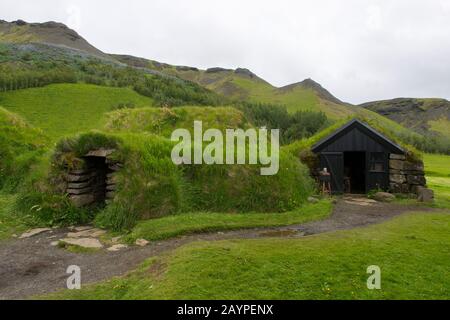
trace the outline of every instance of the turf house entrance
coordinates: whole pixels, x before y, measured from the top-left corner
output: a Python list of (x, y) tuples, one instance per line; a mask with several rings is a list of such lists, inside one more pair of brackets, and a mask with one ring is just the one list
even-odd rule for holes
[(331, 176), (331, 190), (332, 194), (349, 193), (366, 193), (371, 190), (380, 189), (397, 193), (417, 193), (417, 186), (425, 186), (424, 170), (422, 161), (407, 161), (407, 151), (402, 147), (360, 120), (354, 119), (317, 143), (310, 149), (319, 157), (317, 172), (327, 170)]
[(83, 161), (82, 169), (70, 170), (66, 176), (67, 186), (66, 192), (74, 204), (79, 207), (91, 205), (104, 205), (107, 200), (110, 200), (114, 197), (115, 185), (114, 173), (121, 168), (121, 163), (113, 162), (107, 157), (115, 150), (107, 150), (101, 149), (99, 150), (90, 150), (85, 156), (80, 159)]

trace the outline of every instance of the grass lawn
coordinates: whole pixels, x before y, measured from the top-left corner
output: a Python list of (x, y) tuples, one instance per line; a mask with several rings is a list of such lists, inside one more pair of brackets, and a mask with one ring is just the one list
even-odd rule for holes
[(424, 159), (427, 182), (428, 187), (434, 190), (435, 194), (435, 202), (434, 206), (444, 208), (450, 208), (450, 156), (443, 155), (429, 154), (425, 154)]
[(26, 230), (27, 228), (23, 222), (16, 216), (12, 214), (11, 209), (15, 196), (13, 195), (6, 195), (0, 193), (0, 241), (9, 238), (14, 234), (18, 234)]
[(330, 201), (323, 200), (316, 204), (307, 204), (296, 210), (284, 213), (238, 213), (234, 214), (226, 213), (191, 213), (174, 215), (156, 219), (152, 219), (138, 222), (131, 233), (127, 235), (126, 240), (132, 243), (137, 239), (142, 238), (149, 240), (159, 240), (187, 234), (217, 231), (259, 227), (281, 226), (304, 223), (309, 221), (322, 219), (328, 217), (331, 212), (332, 206)]
[[(450, 213), (417, 213), (400, 216), (385, 223), (352, 230), (328, 233), (296, 239), (267, 239), (208, 242), (197, 242), (182, 247), (168, 254), (148, 260), (137, 270), (125, 277), (112, 279), (99, 284), (87, 286), (80, 290), (65, 291), (45, 297), (52, 299), (448, 299), (450, 295)], [(366, 284), (368, 276), (366, 270), (371, 264), (381, 267), (381, 290), (368, 290)]]
[(127, 88), (120, 88), (106, 87), (84, 84), (54, 84), (39, 88), (34, 88), (0, 93), (0, 105), (13, 112), (17, 113), (25, 118), (34, 126), (43, 129), (46, 134), (55, 140), (64, 135), (72, 134), (93, 129), (99, 129), (101, 126), (101, 121), (104, 113), (111, 111), (120, 104), (126, 104), (130, 103), (137, 107), (152, 106), (152, 99), (140, 95), (131, 89)]

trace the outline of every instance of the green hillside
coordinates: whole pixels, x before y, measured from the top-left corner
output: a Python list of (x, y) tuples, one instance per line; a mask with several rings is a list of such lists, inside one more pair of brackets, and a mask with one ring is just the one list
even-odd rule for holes
[(110, 58), (106, 59), (90, 53), (63, 46), (44, 43), (20, 43), (2, 42), (0, 36), (0, 92), (40, 87), (50, 84), (67, 83), (85, 83), (112, 87), (131, 88), (140, 94), (153, 99), (154, 103), (159, 106), (202, 105), (220, 105), (225, 103), (225, 98), (195, 83), (148, 69), (136, 68), (131, 67)]
[(119, 88), (107, 87), (85, 84), (54, 84), (40, 88), (35, 88), (4, 92), (0, 92), (0, 104), (9, 110), (19, 114), (29, 121), (33, 125), (41, 129), (54, 140), (61, 137), (63, 135), (72, 134), (83, 131), (100, 128), (103, 115), (108, 112), (125, 105), (137, 107), (152, 106), (153, 100), (147, 97), (141, 96), (131, 89), (127, 88)]
[(450, 102), (444, 99), (426, 99), (404, 98), (397, 99), (369, 102), (361, 105), (361, 107), (371, 110), (419, 133), (424, 134), (438, 134), (446, 136), (450, 136)]
[(219, 68), (212, 68), (205, 70), (201, 70), (193, 67), (175, 66), (150, 60), (129, 56), (111, 55), (116, 59), (131, 66), (150, 69), (197, 83), (202, 86), (234, 100), (278, 104), (286, 106), (289, 112), (302, 111), (322, 111), (329, 117), (333, 119), (338, 119), (353, 114), (353, 108), (334, 97), (325, 89), (311, 79), (307, 79), (301, 82), (280, 88), (274, 86), (259, 77), (247, 69), (239, 68), (234, 70)]
[(278, 104), (286, 106), (289, 112), (302, 111), (322, 111), (329, 117), (333, 119), (338, 119), (344, 116), (352, 115), (353, 111), (349, 106), (343, 104), (328, 100), (320, 96), (320, 91), (307, 84), (313, 80), (306, 80), (300, 83), (285, 87), (277, 88), (265, 82), (257, 81), (238, 75), (232, 75), (227, 79), (214, 87), (206, 86), (211, 89), (220, 92), (224, 87), (233, 88), (230, 92), (237, 92), (237, 97), (243, 100), (247, 99), (253, 102), (260, 102)]

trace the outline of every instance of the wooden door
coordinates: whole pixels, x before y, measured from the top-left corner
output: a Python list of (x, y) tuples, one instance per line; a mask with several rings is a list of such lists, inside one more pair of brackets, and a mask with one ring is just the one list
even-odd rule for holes
[(342, 152), (322, 152), (320, 158), (320, 169), (327, 168), (331, 175), (331, 190), (333, 194), (343, 193), (344, 189), (344, 161)]

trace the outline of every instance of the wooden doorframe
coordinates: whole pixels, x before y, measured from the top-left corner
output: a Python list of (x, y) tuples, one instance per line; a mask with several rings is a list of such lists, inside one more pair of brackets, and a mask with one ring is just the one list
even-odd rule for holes
[[(343, 180), (344, 170), (344, 153), (342, 152), (321, 152), (321, 156), (323, 157), (327, 164), (327, 166), (331, 175), (331, 177), (332, 183), (331, 181), (332, 189), (332, 194), (339, 194), (344, 192)], [(336, 172), (336, 170), (333, 170), (326, 156), (339, 156), (340, 158), (341, 168), (340, 176), (342, 181), (338, 181), (339, 179), (339, 173)], [(340, 189), (338, 188), (333, 188), (333, 180), (335, 181), (335, 185), (340, 185)], [(319, 168), (322, 169), (324, 168)]]

